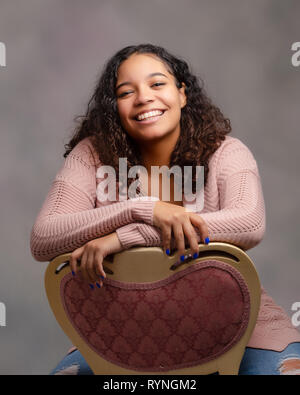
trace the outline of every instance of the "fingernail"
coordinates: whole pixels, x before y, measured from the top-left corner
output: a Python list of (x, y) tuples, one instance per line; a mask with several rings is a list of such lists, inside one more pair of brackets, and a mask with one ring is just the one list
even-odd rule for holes
[(75, 276), (75, 272), (73, 271), (72, 270), (72, 275)]
[(97, 281), (96, 283), (97, 287), (100, 288), (101, 288), (101, 286)]
[(100, 275), (100, 278), (104, 280), (106, 278), (104, 276)]
[(183, 255), (181, 255), (180, 258), (181, 261), (183, 262), (185, 258), (185, 256)]
[(210, 240), (208, 236), (206, 239), (205, 237), (205, 243), (208, 244), (209, 244)]
[(198, 253), (196, 253), (198, 252), (194, 253), (193, 257), (195, 260), (198, 256)]
[(170, 255), (170, 250), (168, 249), (166, 249), (166, 254), (169, 255)]
[(93, 284), (89, 284), (90, 288), (93, 290), (94, 289), (94, 285)]

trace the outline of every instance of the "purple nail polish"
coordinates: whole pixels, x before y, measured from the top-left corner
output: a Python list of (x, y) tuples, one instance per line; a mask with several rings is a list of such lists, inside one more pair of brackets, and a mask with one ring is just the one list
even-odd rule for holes
[(180, 256), (181, 263), (182, 262), (183, 262), (185, 258), (185, 256), (184, 255)]
[(209, 244), (210, 240), (208, 236), (206, 239), (205, 237), (205, 243), (208, 244)]
[(169, 255), (170, 255), (170, 250), (168, 249), (166, 249), (166, 254)]
[(73, 271), (72, 270), (72, 275), (75, 276), (75, 272)]
[(94, 289), (94, 285), (93, 284), (89, 284), (90, 288), (93, 290)]

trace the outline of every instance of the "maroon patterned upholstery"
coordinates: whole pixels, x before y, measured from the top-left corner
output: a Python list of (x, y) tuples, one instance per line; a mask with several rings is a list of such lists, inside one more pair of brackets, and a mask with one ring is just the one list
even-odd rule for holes
[(196, 263), (177, 273), (172, 272), (167, 279), (149, 283), (125, 283), (106, 278), (103, 288), (91, 290), (87, 283), (83, 281), (80, 274), (73, 277), (71, 273), (66, 275), (61, 282), (61, 295), (66, 313), (79, 334), (95, 352), (116, 365), (138, 371), (165, 371), (198, 365), (218, 357), (232, 347), (242, 336), (248, 325), (250, 309), (250, 298), (247, 286), (239, 272), (228, 264), (215, 260), (208, 260)]

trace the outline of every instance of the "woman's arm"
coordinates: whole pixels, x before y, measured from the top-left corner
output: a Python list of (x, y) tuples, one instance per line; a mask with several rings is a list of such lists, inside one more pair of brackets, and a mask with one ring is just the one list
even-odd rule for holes
[[(252, 248), (262, 240), (265, 230), (265, 207), (261, 183), (257, 164), (250, 150), (239, 140), (232, 137), (228, 142), (224, 143), (224, 147), (220, 147), (211, 163), (208, 186), (216, 182), (219, 196), (213, 195), (206, 188), (205, 199), (205, 211), (198, 213), (206, 223), (208, 228), (210, 241), (221, 241), (231, 243), (245, 250)], [(128, 248), (135, 245), (146, 246), (162, 246), (161, 230), (151, 225), (142, 223), (132, 223), (115, 230), (123, 247)], [(216, 198), (219, 202), (219, 210), (211, 212), (209, 208), (215, 206)], [(198, 229), (194, 227), (198, 237), (198, 243), (201, 240)]]
[(85, 139), (76, 145), (66, 159), (51, 186), (43, 205), (31, 230), (30, 245), (32, 255), (38, 261), (48, 261), (63, 253), (71, 252), (85, 243), (96, 238), (106, 235), (127, 224), (139, 221), (152, 225), (154, 201), (121, 201), (103, 207), (95, 208), (96, 196), (96, 167), (89, 141)]

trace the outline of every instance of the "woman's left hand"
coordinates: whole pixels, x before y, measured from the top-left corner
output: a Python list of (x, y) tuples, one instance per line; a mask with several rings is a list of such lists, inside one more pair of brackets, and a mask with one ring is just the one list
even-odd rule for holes
[[(104, 272), (102, 263), (104, 258), (108, 255), (122, 251), (123, 249), (121, 245), (116, 232), (110, 234), (90, 241), (85, 244), (71, 253), (70, 262), (71, 269), (74, 275), (80, 270), (84, 279), (90, 283), (99, 282), (101, 287), (103, 284), (101, 277), (103, 280), (106, 276), (105, 272)], [(80, 266), (77, 266), (77, 261), (80, 260)]]

